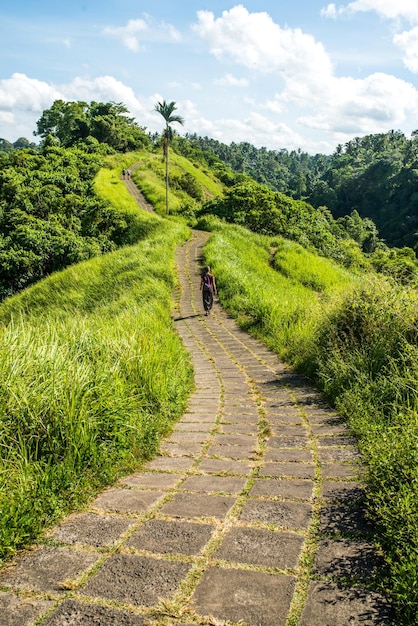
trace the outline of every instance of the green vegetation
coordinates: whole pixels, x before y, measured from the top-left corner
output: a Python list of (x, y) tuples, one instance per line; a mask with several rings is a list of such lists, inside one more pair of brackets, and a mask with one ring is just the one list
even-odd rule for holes
[(16, 151), (0, 157), (0, 299), (36, 282), (45, 276), (69, 265), (115, 249), (121, 243), (126, 226), (122, 215), (93, 192), (92, 179), (101, 166), (101, 159), (96, 155), (91, 155), (75, 150), (52, 147), (39, 153), (28, 150)]
[(288, 151), (284, 148), (276, 150), (258, 149), (247, 142), (224, 144), (214, 139), (192, 135), (187, 136), (192, 148), (210, 153), (237, 173), (248, 176), (259, 183), (267, 185), (274, 191), (281, 192), (292, 198), (306, 201), (316, 208), (326, 207), (336, 219), (351, 214), (354, 209), (363, 218), (370, 218), (376, 225), (380, 235), (390, 247), (408, 247), (418, 251), (418, 218), (417, 199), (418, 165), (418, 134), (415, 130), (409, 139), (401, 131), (392, 131), (355, 138), (344, 145), (338, 145), (333, 155), (310, 155), (299, 150)]
[(228, 188), (223, 196), (219, 196), (205, 203), (197, 214), (198, 216), (215, 215), (228, 222), (239, 224), (255, 232), (266, 235), (280, 235), (297, 242), (311, 251), (334, 260), (338, 263), (354, 271), (375, 269), (380, 272), (393, 276), (399, 281), (410, 285), (418, 283), (418, 262), (412, 249), (389, 249), (377, 236), (377, 229), (369, 218), (362, 219), (356, 211), (343, 218), (334, 219), (329, 210), (323, 207), (316, 209), (306, 202), (290, 198), (281, 193), (273, 191), (265, 185), (261, 185), (247, 178), (241, 180)]
[(204, 225), (215, 232), (205, 250), (205, 261), (214, 268), (221, 301), (245, 329), (262, 339), (285, 359), (314, 380), (348, 422), (358, 439), (367, 467), (367, 497), (371, 517), (379, 530), (391, 577), (386, 582), (398, 610), (398, 623), (411, 626), (418, 622), (418, 595), (417, 591), (418, 549), (418, 297), (416, 290), (406, 289), (394, 281), (368, 274), (351, 275), (326, 259), (317, 258), (315, 263), (298, 245), (275, 238), (251, 234), (242, 227), (224, 225), (213, 218), (205, 218)]
[[(217, 196), (221, 196), (224, 190), (224, 185), (212, 172), (198, 162), (192, 162), (182, 156), (172, 152), (169, 165), (169, 203), (171, 215), (185, 218), (190, 225), (194, 225), (196, 220), (195, 216), (203, 201)], [(145, 152), (135, 154), (139, 166), (133, 173), (132, 178), (149, 202), (154, 206), (157, 213), (164, 215), (166, 211), (164, 161), (160, 154)]]
[(1, 455), (0, 526), (0, 559), (8, 558), (16, 548), (33, 540), (39, 532), (65, 512), (83, 503), (102, 486), (111, 482), (122, 472), (132, 470), (156, 451), (160, 438), (183, 410), (192, 384), (192, 370), (186, 353), (173, 329), (171, 315), (174, 269), (173, 252), (187, 234), (183, 228), (149, 217), (157, 226), (145, 241), (72, 267), (54, 275), (4, 302), (0, 309), (1, 333), (0, 432)]
[[(247, 144), (226, 146), (208, 138), (180, 137), (170, 131), (151, 137), (129, 117), (123, 104), (56, 102), (38, 121), (39, 148), (21, 138), (12, 145), (0, 139), (0, 457), (0, 559), (7, 560), (18, 547), (29, 544), (48, 525), (154, 453), (160, 439), (183, 410), (193, 382), (190, 361), (173, 329), (171, 318), (175, 249), (188, 235), (186, 224), (214, 232), (203, 254), (216, 273), (221, 302), (241, 324), (322, 388), (357, 436), (368, 468), (367, 491), (369, 510), (380, 531), (390, 573), (386, 584), (398, 608), (398, 623), (410, 626), (418, 622), (418, 295), (418, 263), (415, 255), (417, 146), (415, 134), (409, 141), (400, 133), (371, 136), (338, 147), (333, 157), (257, 149)], [(170, 221), (140, 211), (120, 178), (121, 170), (136, 165), (132, 178), (161, 216), (166, 214), (168, 190)], [(401, 247), (392, 249), (379, 237), (377, 223), (386, 238)], [(170, 140), (170, 162), (161, 151), (165, 138)]]
[(61, 100), (56, 100), (50, 109), (45, 110), (37, 123), (37, 133), (43, 140), (43, 145), (53, 145), (57, 143), (63, 148), (74, 147), (81, 148), (87, 152), (98, 152), (107, 153), (115, 151), (124, 152), (144, 146), (150, 147), (150, 141), (143, 128), (139, 127), (135, 120), (127, 116), (128, 110), (122, 103), (82, 102), (65, 102)]
[(164, 99), (163, 102), (158, 102), (155, 106), (155, 111), (162, 115), (165, 121), (165, 128), (163, 134), (163, 150), (165, 161), (165, 184), (166, 214), (169, 215), (169, 148), (170, 140), (173, 135), (173, 131), (171, 127), (171, 123), (178, 123), (182, 125), (184, 124), (184, 119), (180, 116), (173, 113), (177, 108), (174, 101), (167, 103)]

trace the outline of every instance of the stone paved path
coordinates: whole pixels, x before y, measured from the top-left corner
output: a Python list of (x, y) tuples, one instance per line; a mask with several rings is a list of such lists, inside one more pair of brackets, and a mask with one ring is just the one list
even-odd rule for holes
[(217, 303), (211, 316), (203, 316), (199, 288), (199, 261), (206, 234), (195, 232), (189, 243), (177, 251), (181, 291), (174, 324), (193, 358), (197, 385), (186, 412), (162, 446), (161, 455), (145, 465), (142, 472), (129, 476), (101, 494), (86, 511), (70, 516), (51, 532), (46, 541), (18, 559), (0, 574), (0, 625), (94, 626), (203, 625), (246, 624), (250, 626), (330, 626), (392, 624), (386, 600), (370, 587), (380, 564), (362, 502), (359, 454), (342, 420), (323, 403), (320, 396), (262, 345), (238, 329)]

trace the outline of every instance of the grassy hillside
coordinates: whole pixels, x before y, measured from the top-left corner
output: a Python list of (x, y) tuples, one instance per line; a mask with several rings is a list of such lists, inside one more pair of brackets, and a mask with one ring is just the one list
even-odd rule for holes
[[(169, 161), (169, 208), (170, 214), (180, 215), (193, 221), (193, 215), (203, 202), (222, 195), (224, 191), (224, 185), (207, 166), (194, 162), (170, 150)], [(143, 151), (134, 153), (130, 153), (122, 158), (118, 157), (108, 157), (107, 162), (113, 167), (112, 176), (117, 176), (122, 169), (134, 166), (132, 178), (147, 199), (154, 207), (158, 214), (165, 215), (166, 209), (165, 201), (166, 197), (165, 184), (165, 162), (161, 153)]]
[(367, 500), (372, 519), (379, 529), (390, 577), (381, 583), (392, 596), (398, 610), (398, 624), (415, 625), (418, 621), (418, 388), (418, 292), (373, 274), (353, 275), (328, 260), (307, 253), (294, 243), (280, 239), (252, 234), (240, 227), (223, 224), (214, 218), (207, 218), (206, 227), (213, 229), (213, 235), (205, 250), (205, 260), (215, 271), (221, 302), (245, 329), (261, 339), (285, 359), (311, 378), (345, 417), (358, 440), (367, 468)]
[[(161, 215), (165, 213), (164, 164), (161, 155), (151, 151), (109, 156), (92, 183), (113, 224), (117, 224), (117, 238), (111, 242), (121, 248), (56, 273), (0, 304), (0, 441), (2, 448), (0, 500), (0, 558), (7, 559), (17, 547), (30, 543), (44, 527), (122, 473), (133, 469), (156, 450), (160, 438), (181, 413), (193, 383), (189, 359), (172, 328), (171, 317), (175, 248), (189, 235), (185, 222), (214, 232), (203, 254), (216, 273), (221, 302), (245, 329), (262, 339), (278, 354), (313, 379), (346, 418), (357, 437), (368, 466), (368, 505), (383, 538), (383, 546), (391, 574), (386, 582), (399, 608), (399, 625), (418, 623), (418, 455), (417, 451), (418, 415), (418, 296), (412, 285), (416, 266), (378, 248), (384, 269), (389, 259), (396, 267), (389, 279), (376, 272), (369, 256), (363, 254), (360, 241), (351, 238), (326, 212), (279, 197), (244, 181), (229, 193), (205, 164), (190, 161), (170, 151), (170, 220), (141, 212), (120, 179), (121, 168), (139, 164), (132, 177)], [(225, 222), (236, 220), (270, 234), (253, 233), (240, 225)], [(226, 217), (224, 222), (209, 212), (212, 205)]]
[[(0, 466), (0, 560), (9, 558), (17, 548), (30, 542), (51, 523), (73, 508), (79, 506), (102, 486), (110, 483), (120, 474), (136, 468), (156, 451), (160, 438), (182, 412), (192, 384), (192, 371), (188, 356), (173, 329), (171, 316), (174, 275), (174, 250), (188, 235), (186, 228), (134, 210), (127, 195), (125, 217), (132, 211), (133, 230), (127, 239), (134, 239), (140, 231), (148, 235), (136, 244), (71, 267), (53, 275), (19, 294), (4, 301), (0, 307), (0, 440), (2, 451)], [(118, 198), (128, 193), (116, 183)]]

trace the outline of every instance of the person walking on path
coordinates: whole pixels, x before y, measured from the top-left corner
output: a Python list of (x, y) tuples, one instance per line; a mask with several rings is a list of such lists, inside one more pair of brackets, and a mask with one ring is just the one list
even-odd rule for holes
[(215, 276), (211, 272), (211, 268), (208, 266), (206, 266), (201, 277), (201, 283), (200, 288), (202, 292), (203, 306), (205, 311), (205, 315), (209, 315), (213, 305), (214, 295), (217, 295)]

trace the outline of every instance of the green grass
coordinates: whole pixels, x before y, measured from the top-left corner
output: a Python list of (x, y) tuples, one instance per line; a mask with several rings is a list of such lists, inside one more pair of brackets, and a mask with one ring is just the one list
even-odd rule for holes
[[(122, 159), (109, 156), (109, 162), (113, 175), (117, 178), (123, 167), (128, 167), (136, 163), (141, 164), (133, 172), (132, 178), (147, 199), (154, 207), (158, 215), (165, 215), (166, 209), (165, 162), (161, 152), (153, 153), (143, 151), (129, 154)], [(200, 166), (177, 154), (170, 148), (169, 157), (169, 176), (171, 180), (186, 173), (192, 176), (202, 191), (202, 202), (212, 197), (222, 195), (224, 187), (215, 176)], [(170, 183), (169, 188), (169, 213), (176, 215), (188, 214), (199, 206), (200, 202), (189, 195), (181, 189), (176, 188)]]
[(0, 441), (1, 452), (0, 475), (0, 560), (8, 559), (16, 550), (37, 538), (42, 531), (66, 512), (81, 505), (101, 487), (112, 482), (118, 476), (137, 467), (156, 451), (161, 437), (182, 413), (193, 382), (189, 358), (173, 328), (171, 313), (173, 289), (175, 285), (174, 250), (188, 235), (188, 229), (153, 216), (132, 215), (143, 224), (147, 238), (137, 244), (71, 267), (50, 277), (18, 295), (3, 302), (0, 308)]
[[(328, 279), (328, 287), (323, 286), (321, 298), (315, 289), (300, 282), (300, 266), (296, 272), (291, 259), (300, 257), (300, 245), (282, 240), (256, 235), (241, 227), (217, 223), (215, 232), (205, 249), (205, 260), (214, 269), (219, 285), (221, 300), (224, 305), (238, 320), (241, 326), (263, 340), (282, 357), (296, 365), (302, 361), (323, 318), (327, 304), (341, 289), (343, 284), (346, 289), (354, 279), (351, 275), (337, 267), (329, 260), (322, 259), (323, 267), (327, 268), (329, 276), (334, 275), (334, 280)], [(281, 249), (281, 263), (287, 263), (287, 276), (275, 268), (279, 265), (277, 251)], [(318, 278), (314, 284), (317, 289)]]
[(205, 252), (205, 261), (214, 269), (221, 301), (242, 326), (263, 340), (284, 358), (310, 377), (344, 416), (358, 439), (366, 464), (366, 488), (369, 512), (378, 529), (389, 570), (386, 587), (397, 609), (397, 624), (412, 626), (418, 622), (418, 292), (371, 273), (353, 276), (332, 263), (305, 251), (293, 243), (254, 235), (243, 229), (219, 223), (216, 219), (210, 217), (200, 224), (214, 231)]

